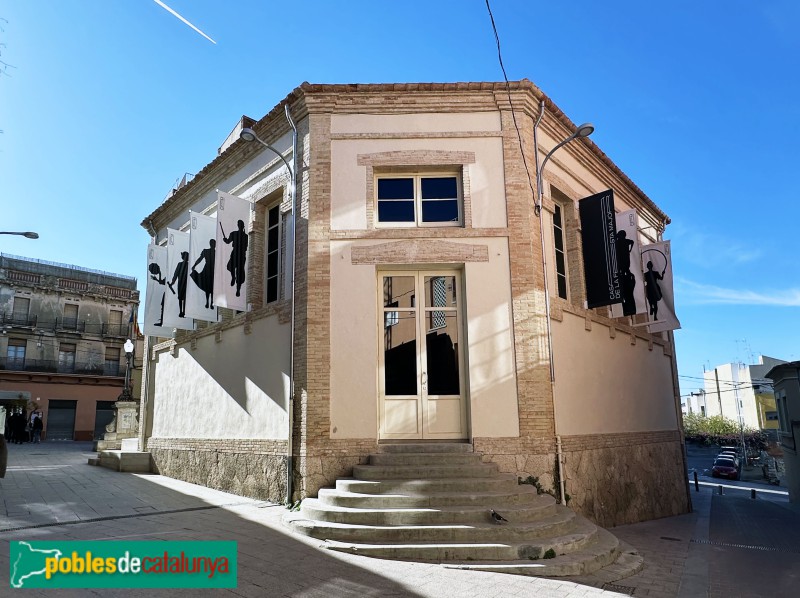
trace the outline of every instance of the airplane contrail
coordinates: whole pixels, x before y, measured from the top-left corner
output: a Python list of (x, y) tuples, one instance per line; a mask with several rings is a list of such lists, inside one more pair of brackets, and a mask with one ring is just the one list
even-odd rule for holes
[(154, 2), (169, 12), (201, 35), (216, 45), (216, 41), (211, 38), (198, 28), (178, 13), (168, 6), (159, 0), (154, 0)]

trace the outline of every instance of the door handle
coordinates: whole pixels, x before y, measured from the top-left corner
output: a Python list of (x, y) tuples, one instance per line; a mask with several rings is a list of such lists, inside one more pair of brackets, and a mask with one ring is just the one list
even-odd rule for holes
[(422, 372), (421, 382), (423, 386), (427, 385), (428, 377), (426, 372)]

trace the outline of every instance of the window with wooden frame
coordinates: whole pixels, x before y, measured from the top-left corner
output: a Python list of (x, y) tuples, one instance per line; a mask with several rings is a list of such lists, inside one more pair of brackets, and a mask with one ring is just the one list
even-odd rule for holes
[(566, 238), (564, 226), (565, 221), (563, 208), (560, 203), (555, 203), (553, 215), (553, 233), (555, 262), (556, 284), (558, 296), (563, 299), (568, 299), (567, 267), (566, 258)]
[(79, 305), (75, 304), (65, 304), (63, 312), (63, 328), (73, 330), (77, 329)]
[(376, 227), (410, 227), (461, 226), (463, 222), (463, 198), (461, 184), (461, 175), (457, 172), (435, 172), (420, 174), (378, 174), (375, 181), (376, 203)]
[(23, 339), (8, 339), (6, 370), (24, 370), (24, 366), (27, 342)]
[(74, 373), (75, 367), (75, 361), (76, 345), (74, 344), (61, 343), (59, 347), (58, 364), (58, 372), (63, 373)]
[(104, 375), (115, 376), (119, 375), (120, 369), (120, 360), (121, 352), (119, 347), (107, 347), (105, 350), (105, 356)]
[(280, 281), (281, 245), (280, 223), (281, 223), (280, 205), (277, 204), (267, 209), (266, 236), (265, 281), (265, 303), (270, 303), (278, 300), (280, 296), (279, 281)]

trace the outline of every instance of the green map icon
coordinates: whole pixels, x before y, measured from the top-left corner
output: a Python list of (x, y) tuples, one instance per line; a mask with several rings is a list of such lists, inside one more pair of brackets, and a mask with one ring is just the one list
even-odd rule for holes
[(11, 556), (10, 573), (10, 585), (14, 588), (23, 588), (28, 580), (34, 577), (45, 575), (45, 560), (48, 558), (61, 558), (62, 552), (57, 549), (39, 549), (32, 547), (30, 543), (23, 541), (18, 541)]

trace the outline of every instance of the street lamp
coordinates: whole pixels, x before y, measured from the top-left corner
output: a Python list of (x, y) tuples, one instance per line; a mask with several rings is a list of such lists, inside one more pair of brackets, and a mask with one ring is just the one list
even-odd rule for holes
[(240, 134), (240, 139), (249, 142), (256, 141), (279, 157), (287, 168), (290, 175), (291, 219), (290, 233), (292, 240), (291, 262), (289, 268), (291, 275), (291, 314), (290, 333), (291, 339), (290, 348), (288, 414), (287, 453), (286, 503), (290, 505), (292, 501), (293, 439), (293, 406), (295, 390), (295, 359), (294, 355), (295, 337), (295, 287), (296, 221), (297, 215), (296, 194), (297, 152), (297, 129), (293, 120), (287, 102), (284, 106), (286, 118), (292, 130), (292, 162), (291, 166), (282, 154), (275, 148), (258, 137), (252, 128), (243, 128)]
[(590, 123), (581, 124), (574, 133), (560, 142), (547, 153), (540, 165), (538, 161), (538, 128), (545, 111), (545, 103), (543, 99), (540, 104), (540, 114), (534, 126), (534, 154), (537, 168), (536, 173), (536, 195), (534, 209), (535, 215), (539, 217), (545, 303), (545, 315), (548, 345), (548, 351), (552, 398), (554, 430), (556, 442), (558, 475), (559, 479), (560, 503), (566, 506), (566, 493), (561, 440), (558, 430), (556, 411), (556, 405), (554, 385), (555, 381), (552, 330), (550, 312), (550, 297), (548, 276), (547, 253), (545, 245), (544, 226), (541, 211), (543, 199), (543, 169), (552, 155), (560, 148), (575, 139), (587, 137), (593, 133), (595, 127)]
[(538, 162), (538, 156), (536, 136), (538, 125), (544, 113), (544, 103), (542, 103), (542, 111), (534, 130), (534, 144), (537, 157), (537, 196), (534, 210), (536, 215), (539, 216), (542, 251), (546, 320), (546, 324), (548, 340), (550, 376), (551, 382), (555, 382), (552, 335), (550, 315), (550, 298), (548, 278), (548, 270), (546, 258), (547, 253), (545, 248), (543, 220), (541, 216), (541, 211), (543, 199), (543, 170), (549, 159), (557, 150), (575, 139), (589, 137), (594, 131), (594, 126), (590, 123), (582, 123), (573, 134), (560, 142), (548, 152), (540, 166)]
[(0, 235), (16, 235), (23, 236), (30, 239), (38, 239), (39, 237), (38, 233), (29, 231), (25, 232), (0, 231)]
[(126, 367), (124, 388), (117, 401), (131, 401), (133, 398), (130, 389), (130, 380), (131, 364), (134, 347), (133, 342), (129, 339), (127, 339), (123, 346), (126, 358)]

